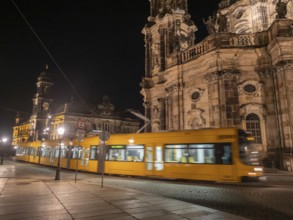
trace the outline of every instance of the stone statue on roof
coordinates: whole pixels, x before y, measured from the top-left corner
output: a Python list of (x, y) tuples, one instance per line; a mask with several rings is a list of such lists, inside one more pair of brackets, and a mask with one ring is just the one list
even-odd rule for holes
[(210, 17), (209, 15), (208, 20), (205, 21), (204, 17), (203, 19), (203, 23), (205, 24), (209, 35), (214, 34), (216, 32), (215, 27), (215, 21), (214, 17), (213, 19), (211, 15)]
[(277, 4), (276, 5), (276, 13), (277, 11), (276, 19), (281, 19), (286, 18), (287, 12), (287, 3), (290, 1), (285, 2), (281, 0), (279, 0)]

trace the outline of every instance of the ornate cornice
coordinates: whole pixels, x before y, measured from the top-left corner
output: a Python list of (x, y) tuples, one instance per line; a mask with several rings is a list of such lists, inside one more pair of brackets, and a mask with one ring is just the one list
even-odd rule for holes
[(165, 88), (165, 91), (168, 93), (177, 92), (175, 91), (183, 90), (185, 86), (185, 84), (183, 83), (176, 83), (178, 84), (173, 84)]
[(239, 76), (240, 72), (239, 70), (220, 70), (222, 71), (218, 71), (206, 74), (204, 77), (208, 82), (212, 82), (220, 79), (231, 79), (229, 80), (237, 78)]

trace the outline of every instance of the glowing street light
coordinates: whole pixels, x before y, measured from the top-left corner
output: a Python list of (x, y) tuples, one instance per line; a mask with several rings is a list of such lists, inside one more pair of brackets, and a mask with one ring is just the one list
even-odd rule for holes
[(59, 127), (57, 131), (58, 131), (58, 135), (60, 136), (60, 142), (59, 149), (58, 160), (57, 164), (56, 173), (55, 180), (60, 180), (60, 175), (61, 169), (60, 165), (61, 155), (62, 146), (61, 148), (62, 142), (62, 137), (65, 131), (64, 127)]
[[(5, 144), (8, 140), (6, 137), (2, 137), (4, 138), (1, 138), (1, 142)], [(2, 152), (1, 154), (1, 158), (0, 165), (3, 165), (4, 156)]]

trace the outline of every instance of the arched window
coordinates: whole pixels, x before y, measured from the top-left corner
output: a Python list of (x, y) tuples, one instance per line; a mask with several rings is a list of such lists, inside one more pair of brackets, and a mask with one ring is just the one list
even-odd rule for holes
[(262, 143), (261, 134), (260, 124), (260, 120), (257, 114), (251, 113), (246, 116), (246, 130), (249, 132), (251, 132), (254, 138), (254, 143), (260, 144)]

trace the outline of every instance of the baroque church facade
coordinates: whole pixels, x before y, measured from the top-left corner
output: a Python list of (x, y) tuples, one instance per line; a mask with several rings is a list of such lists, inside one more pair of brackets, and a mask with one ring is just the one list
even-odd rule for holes
[(195, 32), (199, 31), (188, 13), (188, 0), (150, 0), (150, 15), (145, 26), (142, 31), (145, 37), (145, 74), (141, 83), (141, 93), (144, 98), (145, 116), (150, 119), (151, 125), (148, 131), (178, 130), (229, 127), (236, 127), (251, 132), (254, 137), (254, 145), (262, 154), (264, 159), (269, 158), (269, 166), (280, 168), (286, 170), (293, 171), (292, 157), (293, 137), (293, 0), (220, 0), (217, 11), (205, 21), (209, 35), (199, 43), (195, 43)]
[(13, 128), (13, 141), (12, 145), (16, 146), (22, 142), (28, 142), (37, 140), (41, 141), (50, 140), (56, 140), (61, 138), (58, 134), (58, 127), (65, 127), (65, 132), (62, 138), (65, 139), (70, 140), (80, 136), (90, 136), (97, 135), (97, 132), (106, 131), (111, 134), (118, 133), (134, 133), (139, 129), (140, 123), (139, 121), (126, 116), (122, 117), (120, 112), (116, 111), (115, 107), (111, 102), (109, 96), (104, 96), (102, 101), (103, 102), (97, 105), (87, 106), (87, 104), (72, 100), (56, 107), (51, 91), (54, 84), (48, 76), (48, 69), (46, 66), (46, 70), (41, 73), (37, 79), (36, 86), (36, 91), (32, 100), (33, 102), (32, 113), (28, 119), (22, 119), (18, 113), (15, 125)]

